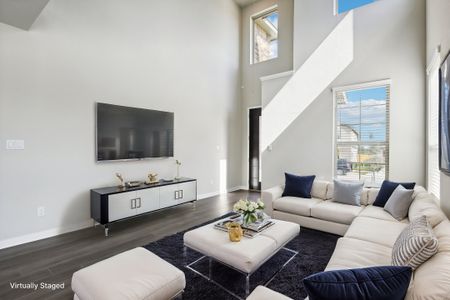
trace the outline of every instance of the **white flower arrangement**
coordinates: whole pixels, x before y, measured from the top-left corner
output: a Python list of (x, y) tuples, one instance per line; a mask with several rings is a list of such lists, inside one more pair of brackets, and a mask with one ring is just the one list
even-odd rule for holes
[(256, 214), (258, 210), (263, 210), (265, 207), (264, 203), (260, 200), (256, 202), (242, 199), (235, 203), (233, 207), (233, 211), (242, 214), (244, 219), (244, 222), (248, 224), (255, 222), (257, 219), (257, 214)]

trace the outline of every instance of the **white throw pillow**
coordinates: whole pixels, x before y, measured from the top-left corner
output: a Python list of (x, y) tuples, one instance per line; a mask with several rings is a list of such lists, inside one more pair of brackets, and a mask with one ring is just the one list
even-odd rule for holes
[(394, 191), (384, 206), (384, 210), (388, 212), (396, 219), (400, 221), (404, 219), (408, 215), (408, 211), (411, 204), (413, 200), (412, 195), (413, 197), (414, 190), (409, 190), (405, 188), (401, 185), (399, 185)]

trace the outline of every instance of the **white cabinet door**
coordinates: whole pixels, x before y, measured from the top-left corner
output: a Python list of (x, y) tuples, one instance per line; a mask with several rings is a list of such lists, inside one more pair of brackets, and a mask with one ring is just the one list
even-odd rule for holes
[(171, 184), (173, 185), (168, 185), (160, 187), (160, 199), (159, 197), (160, 203), (160, 208), (168, 207), (171, 206), (176, 205), (178, 204), (177, 195), (178, 188), (178, 184)]
[(136, 208), (134, 207), (134, 203), (133, 199), (137, 198), (135, 190), (132, 192), (128, 192), (110, 195), (109, 196), (109, 202), (108, 200), (109, 206), (108, 210), (109, 216), (109, 222), (136, 215)]
[(182, 203), (197, 200), (197, 194), (196, 181), (191, 181), (193, 182), (189, 182), (178, 184), (177, 188), (178, 194), (178, 203)]
[(149, 189), (138, 190), (137, 193), (137, 214), (145, 213), (151, 211), (156, 210), (160, 208), (159, 197), (159, 188), (147, 188)]

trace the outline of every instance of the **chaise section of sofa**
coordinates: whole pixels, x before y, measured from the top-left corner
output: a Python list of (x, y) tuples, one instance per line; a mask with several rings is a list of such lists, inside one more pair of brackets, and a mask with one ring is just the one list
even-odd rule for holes
[(274, 218), (296, 222), (305, 227), (337, 234), (343, 236), (338, 241), (333, 254), (326, 268), (327, 271), (333, 270), (392, 265), (392, 248), (397, 238), (412, 220), (425, 214), (439, 242), (438, 252), (414, 271), (413, 277), (405, 300), (450, 299), (450, 222), (438, 205), (436, 197), (429, 193), (422, 187), (416, 187), (413, 196), (413, 201), (409, 209), (407, 218), (398, 221), (382, 208), (373, 205), (380, 189), (374, 188), (364, 188), (361, 194), (361, 207), (333, 202), (333, 184), (325, 181), (314, 181), (311, 199), (291, 197), (282, 197), (283, 189), (282, 185), (263, 191), (262, 196), (268, 211)]

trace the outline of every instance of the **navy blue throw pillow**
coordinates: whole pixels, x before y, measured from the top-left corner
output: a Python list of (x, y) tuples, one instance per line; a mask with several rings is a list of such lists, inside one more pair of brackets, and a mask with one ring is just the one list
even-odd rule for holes
[(312, 186), (316, 176), (315, 175), (311, 176), (299, 176), (287, 173), (285, 173), (285, 188), (282, 197), (289, 196), (305, 198), (311, 198), (311, 194)]
[(304, 279), (303, 283), (310, 300), (403, 300), (409, 287), (412, 271), (411, 267), (397, 266), (382, 266), (376, 267), (342, 270), (323, 272), (314, 274)]
[(386, 180), (384, 180), (381, 187), (376, 199), (373, 204), (373, 206), (384, 207), (386, 203), (394, 191), (398, 186), (398, 185), (402, 185), (405, 189), (410, 189), (408, 190), (414, 189), (416, 183), (413, 182), (409, 183), (398, 183)]

